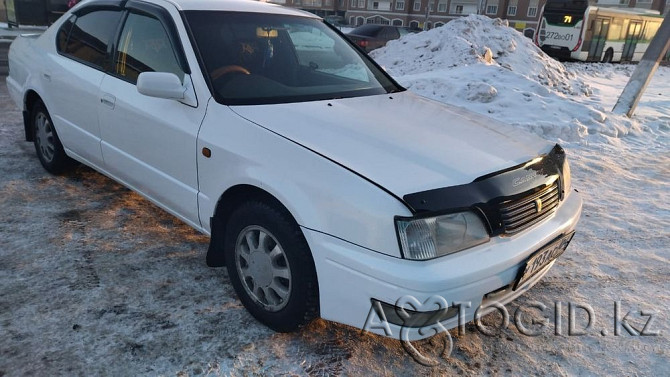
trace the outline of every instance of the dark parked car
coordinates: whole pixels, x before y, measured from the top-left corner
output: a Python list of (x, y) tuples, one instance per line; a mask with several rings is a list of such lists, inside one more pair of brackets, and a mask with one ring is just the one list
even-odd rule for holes
[(358, 27), (346, 34), (349, 39), (368, 52), (381, 47), (385, 46), (388, 41), (400, 38), (400, 37), (409, 33), (415, 33), (422, 30), (406, 27), (402, 27), (385, 25), (367, 24)]

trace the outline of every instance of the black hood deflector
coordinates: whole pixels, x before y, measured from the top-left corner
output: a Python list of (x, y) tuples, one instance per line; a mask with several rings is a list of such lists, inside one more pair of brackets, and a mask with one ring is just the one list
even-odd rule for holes
[(473, 210), (482, 216), (489, 228), (490, 235), (498, 235), (503, 232), (500, 214), (498, 209), (501, 203), (518, 199), (528, 196), (542, 189), (559, 181), (560, 199), (564, 196), (564, 187), (562, 174), (565, 161), (565, 151), (557, 143), (552, 150), (547, 154), (517, 166), (480, 177), (467, 184), (429, 190), (406, 195), (402, 198), (411, 208), (416, 217), (424, 217), (466, 210)]

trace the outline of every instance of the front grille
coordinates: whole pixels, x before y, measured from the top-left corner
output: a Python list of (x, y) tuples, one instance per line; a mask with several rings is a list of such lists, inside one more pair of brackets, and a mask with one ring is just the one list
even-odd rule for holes
[[(551, 216), (557, 209), (559, 202), (559, 193), (557, 181), (554, 183), (529, 196), (519, 199), (502, 203), (500, 206), (500, 213), (503, 224), (504, 234), (514, 234), (524, 230)], [(539, 202), (541, 200), (541, 210), (538, 212)]]

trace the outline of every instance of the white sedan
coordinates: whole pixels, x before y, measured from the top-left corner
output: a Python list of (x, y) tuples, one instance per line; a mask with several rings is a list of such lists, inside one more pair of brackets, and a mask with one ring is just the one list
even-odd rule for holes
[[(132, 189), (201, 232), (212, 236), (206, 262), (210, 267), (225, 266), (241, 302), (259, 321), (278, 331), (293, 331), (320, 317), (393, 337), (422, 338), (434, 334), (425, 327), (451, 328), (474, 318), (477, 308), (511, 301), (538, 281), (570, 243), (583, 203), (571, 186), (565, 150), (519, 130), (460, 108), (443, 105), (407, 92), (344, 36), (312, 14), (258, 2), (234, 0), (106, 0), (81, 2), (41, 35), (19, 36), (10, 48), (7, 84), (13, 100), (23, 110), (26, 141), (33, 141), (39, 160), (47, 171), (58, 175), (78, 160)], [(425, 307), (438, 298), (443, 307)]]

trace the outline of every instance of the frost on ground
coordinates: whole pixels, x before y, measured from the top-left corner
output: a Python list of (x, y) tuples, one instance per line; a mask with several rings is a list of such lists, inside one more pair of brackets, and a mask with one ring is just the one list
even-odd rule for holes
[[(489, 18), (467, 17), (431, 31), (408, 36), (375, 53), (375, 58), (403, 84), (420, 94), (502, 120), (564, 145), (572, 162), (573, 184), (584, 196), (584, 212), (574, 241), (543, 281), (508, 307), (512, 322), (507, 328), (496, 330), (501, 319), (496, 313), (482, 319), (493, 334), (487, 336), (468, 323), (463, 334), (452, 331), (454, 351), (435, 368), (418, 365), (398, 342), (365, 334), (348, 327), (319, 320), (298, 334), (276, 334), (256, 322), (238, 303), (224, 269), (209, 269), (203, 263), (208, 239), (116, 183), (82, 166), (61, 177), (50, 176), (40, 167), (31, 144), (24, 142), (21, 115), (9, 101), (5, 85), (0, 85), (0, 335), (0, 376), (29, 375), (346, 375), (668, 375), (670, 327), (666, 310), (670, 303), (668, 242), (670, 157), (667, 138), (670, 131), (670, 68), (659, 68), (633, 120), (609, 113), (634, 67), (602, 64), (561, 64), (547, 58), (518, 33)], [(592, 307), (595, 320), (584, 336), (568, 336), (568, 303)], [(620, 325), (615, 337), (614, 301), (621, 301), (619, 321), (629, 312), (628, 323), (640, 331), (648, 320), (638, 312), (655, 313), (647, 332), (659, 332), (656, 336), (632, 336)], [(447, 337), (439, 336), (417, 344), (426, 355), (437, 358)], [(513, 315), (521, 307), (524, 325), (539, 334), (529, 337), (514, 325)], [(555, 335), (555, 302), (562, 302), (561, 335)], [(586, 327), (584, 309), (576, 310), (576, 330)], [(547, 309), (530, 308), (538, 302)], [(490, 48), (490, 61), (482, 58)]]

